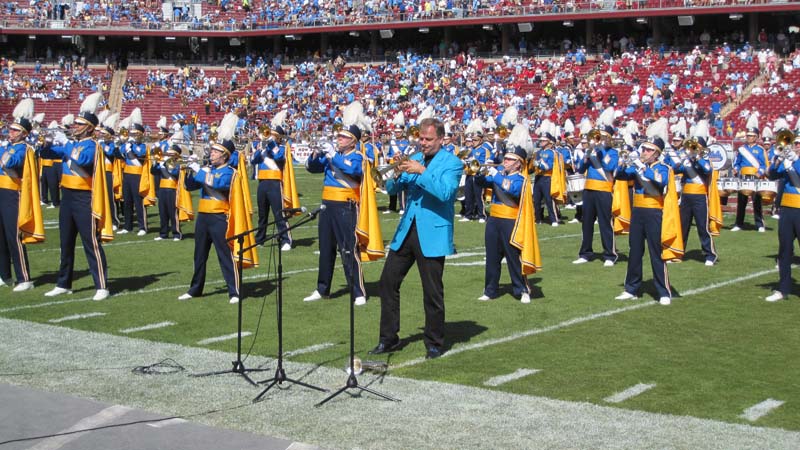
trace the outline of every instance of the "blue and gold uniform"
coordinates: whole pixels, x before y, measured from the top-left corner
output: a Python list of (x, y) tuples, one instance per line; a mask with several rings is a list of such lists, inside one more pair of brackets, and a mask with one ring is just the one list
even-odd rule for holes
[[(332, 279), (337, 247), (341, 254), (345, 275), (352, 290), (353, 297), (357, 299), (366, 297), (355, 231), (357, 222), (360, 197), (360, 186), (363, 175), (362, 163), (363, 159), (361, 153), (354, 148), (341, 152), (330, 148), (324, 153), (313, 153), (306, 162), (306, 169), (312, 173), (324, 173), (322, 203), (327, 208), (320, 214), (318, 226), (319, 248), (319, 268), (316, 292), (305, 299), (309, 301), (330, 295)], [(351, 131), (343, 130), (338, 133), (357, 133), (357, 128), (353, 126)], [(355, 138), (356, 143), (361, 138), (359, 133)]]
[[(662, 258), (662, 226), (665, 198), (665, 191), (670, 179), (670, 167), (658, 161), (649, 163), (640, 162), (636, 165), (627, 166), (616, 175), (621, 180), (634, 180), (634, 196), (629, 237), (630, 252), (623, 294), (618, 299), (636, 298), (642, 285), (643, 259), (646, 242), (649, 252), (655, 287), (662, 304), (668, 304), (671, 296), (666, 264)], [(657, 151), (652, 148), (645, 150), (652, 144), (648, 143), (642, 146), (642, 151)], [(663, 148), (663, 141), (657, 139), (661, 144), (660, 148)]]
[(125, 165), (123, 171), (123, 184), (122, 188), (123, 196), (123, 208), (124, 220), (123, 229), (127, 232), (133, 231), (133, 215), (135, 210), (138, 222), (140, 232), (147, 232), (147, 224), (145, 208), (143, 202), (143, 198), (140, 192), (141, 177), (142, 177), (147, 156), (147, 145), (132, 138), (121, 146), (121, 153), (125, 160)]
[(777, 160), (770, 167), (768, 174), (771, 180), (784, 180), (784, 191), (781, 199), (780, 210), (780, 216), (778, 224), (778, 258), (779, 280), (778, 287), (772, 295), (768, 296), (766, 300), (772, 302), (786, 298), (791, 292), (792, 284), (791, 265), (794, 254), (794, 242), (800, 238), (800, 160), (797, 156), (797, 152), (800, 151), (800, 138), (795, 138), (789, 160)]
[(52, 141), (45, 140), (38, 149), (38, 155), (40, 159), (41, 171), (40, 190), (43, 203), (55, 207), (60, 206), (60, 193), (59, 189), (61, 173), (61, 157), (52, 150)]
[[(485, 233), (486, 260), (484, 296), (490, 299), (497, 297), (501, 272), (501, 261), (505, 257), (512, 284), (513, 296), (522, 298), (525, 293), (529, 302), (530, 289), (527, 282), (527, 277), (523, 275), (519, 249), (511, 244), (512, 235), (519, 213), (520, 201), (524, 180), (524, 176), (517, 170), (506, 175), (505, 171), (486, 176), (479, 174), (475, 177), (478, 185), (492, 189), (492, 198)], [(524, 161), (520, 157), (520, 164)]]
[[(180, 229), (180, 223), (177, 205), (178, 201), (178, 184), (180, 177), (180, 167), (176, 165), (170, 169), (164, 162), (160, 162), (153, 165), (151, 170), (159, 181), (157, 193), (160, 224), (158, 240), (167, 239), (171, 230), (174, 240), (178, 241), (183, 239), (183, 235)], [(164, 153), (167, 157), (179, 157), (180, 152), (171, 149)]]
[[(467, 219), (485, 221), (486, 217), (485, 207), (483, 195), (483, 187), (477, 183), (474, 175), (467, 175), (464, 188), (465, 198), (465, 211), (462, 215)], [(483, 142), (472, 150), (469, 160), (474, 160), (482, 165), (492, 161), (492, 146), (487, 142)]]
[(291, 247), (291, 236), (286, 230), (288, 226), (282, 211), (283, 207), (283, 195), (282, 172), (286, 163), (286, 144), (280, 144), (271, 138), (260, 142), (260, 146), (255, 148), (250, 162), (255, 169), (256, 177), (259, 181), (257, 193), (258, 219), (258, 230), (256, 234), (256, 242), (263, 243), (266, 238), (267, 226), (269, 222), (269, 211), (272, 211), (274, 222), (280, 235), (280, 245), (283, 249), (287, 246)]
[(538, 153), (536, 161), (533, 194), (535, 217), (536, 223), (544, 223), (543, 207), (546, 207), (548, 214), (548, 223), (554, 226), (558, 225), (559, 220), (554, 200), (551, 195), (552, 182), (552, 178), (557, 156), (552, 144), (556, 141), (550, 133), (544, 133), (539, 140), (540, 145), (542, 149)]
[[(92, 206), (92, 189), (95, 159), (99, 146), (95, 140), (89, 137), (75, 141), (71, 141), (61, 146), (55, 145), (51, 148), (62, 157), (62, 202), (59, 214), (59, 221), (61, 252), (61, 261), (56, 286), (67, 291), (71, 289), (72, 284), (76, 238), (80, 235), (85, 254), (96, 289), (107, 291), (107, 260), (101, 244), (100, 234), (93, 215)], [(56, 295), (64, 292), (51, 294)]]
[(228, 216), (230, 212), (229, 193), (235, 170), (227, 162), (216, 167), (206, 167), (198, 171), (193, 177), (187, 175), (184, 186), (189, 190), (201, 190), (195, 229), (194, 271), (187, 297), (181, 299), (202, 296), (206, 277), (207, 262), (212, 243), (216, 251), (222, 274), (227, 286), (229, 297), (238, 301), (239, 293), (239, 279), (234, 255), (227, 241), (226, 235), (228, 227)]
[(12, 265), (16, 276), (17, 283), (27, 286), (30, 282), (30, 272), (26, 248), (21, 239), (18, 225), (23, 173), (27, 152), (32, 150), (24, 140), (0, 147), (0, 206), (0, 259), (0, 280), (10, 280)]
[[(410, 145), (409, 141), (402, 136), (402, 129), (395, 129), (396, 137), (389, 141), (386, 157), (388, 158), (388, 163), (390, 164), (402, 158), (408, 154)], [(398, 197), (399, 199), (399, 205), (401, 213), (405, 208), (405, 192), (401, 192), (398, 194), (390, 195), (389, 198), (390, 199), (389, 206), (385, 213), (391, 211), (397, 211), (398, 203)]]
[[(598, 223), (603, 249), (603, 258), (606, 265), (613, 265), (617, 259), (614, 238), (612, 212), (612, 194), (615, 174), (619, 164), (619, 155), (617, 149), (602, 143), (587, 147), (585, 157), (576, 159), (576, 172), (587, 175), (583, 196), (582, 221), (582, 240), (579, 252), (579, 258), (573, 263), (581, 263), (589, 261), (594, 255), (592, 247), (595, 219)], [(601, 131), (607, 143), (613, 133), (613, 129)]]
[[(742, 179), (751, 180), (756, 180), (764, 177), (767, 171), (766, 162), (767, 155), (764, 149), (756, 143), (759, 133), (758, 128), (749, 128), (746, 133), (747, 143), (739, 147), (733, 164), (733, 173)], [(735, 225), (731, 231), (737, 231), (743, 227), (746, 207), (749, 199), (748, 197), (752, 197), (755, 225), (760, 233), (765, 231), (763, 219), (762, 202), (761, 196), (754, 190), (752, 194), (748, 195), (744, 195), (740, 190), (737, 194), (737, 204)]]

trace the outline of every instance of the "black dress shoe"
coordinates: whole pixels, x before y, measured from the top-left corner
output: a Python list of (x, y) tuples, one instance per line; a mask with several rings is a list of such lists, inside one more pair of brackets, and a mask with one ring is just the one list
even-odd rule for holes
[(381, 354), (393, 352), (400, 349), (400, 341), (390, 344), (381, 342), (374, 348), (367, 353), (371, 354)]
[(434, 359), (439, 357), (443, 355), (443, 351), (437, 348), (433, 347), (432, 348), (428, 348), (426, 356), (426, 359)]

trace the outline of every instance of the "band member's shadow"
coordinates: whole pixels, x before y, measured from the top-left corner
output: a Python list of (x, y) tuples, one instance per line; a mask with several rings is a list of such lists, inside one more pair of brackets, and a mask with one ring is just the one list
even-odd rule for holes
[[(544, 298), (545, 295), (541, 286), (542, 278), (532, 278), (528, 277), (528, 282), (530, 289), (530, 296), (532, 299), (539, 298)], [(513, 286), (509, 284), (503, 284), (498, 289), (498, 298), (504, 297), (506, 295), (511, 296), (518, 299), (518, 297), (514, 296), (513, 290)]]
[[(641, 298), (648, 300), (653, 300), (657, 301), (661, 298), (657, 290), (654, 280), (650, 279), (642, 282), (641, 289)], [(673, 298), (681, 297), (680, 291), (673, 285), (669, 286)]]
[(293, 239), (292, 242), (293, 247), (297, 248), (306, 247), (313, 247), (317, 239), (313, 238), (303, 238), (301, 239)]
[(143, 289), (148, 286), (156, 283), (163, 278), (177, 272), (172, 271), (153, 274), (148, 274), (141, 276), (136, 276), (121, 278), (116, 278), (109, 281), (109, 289), (112, 293), (116, 293), (124, 291), (135, 291)]
[(692, 261), (705, 262), (706, 258), (701, 249), (694, 249), (689, 251), (684, 254), (684, 261)]
[[(247, 283), (243, 283), (240, 290), (244, 295), (245, 297), (252, 298), (259, 298), (271, 295), (276, 291), (277, 287), (278, 286), (274, 276), (265, 281), (261, 281), (259, 280)], [(287, 280), (285, 276), (283, 282), (285, 288)], [(221, 291), (227, 292), (227, 287)], [(285, 296), (283, 300), (286, 300)]]
[[(445, 343), (444, 351), (446, 351), (452, 348), (455, 344), (469, 342), (475, 337), (488, 330), (488, 328), (473, 321), (467, 320), (468, 321), (446, 322), (444, 327)], [(401, 338), (402, 348), (414, 342), (423, 340), (423, 332), (420, 332), (405, 338)], [(421, 327), (421, 331), (425, 331)]]
[[(39, 276), (35, 283), (39, 285), (56, 284), (58, 277), (58, 271), (54, 271), (50, 272), (46, 272)], [(90, 276), (89, 269), (83, 269), (81, 270), (75, 270), (73, 273), (73, 280), (77, 280), (82, 278), (86, 276)]]

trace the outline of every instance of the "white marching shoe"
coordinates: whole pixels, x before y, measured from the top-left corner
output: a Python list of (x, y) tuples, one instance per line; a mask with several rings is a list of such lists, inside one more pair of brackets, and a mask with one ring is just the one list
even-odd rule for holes
[(319, 290), (315, 290), (308, 296), (303, 299), (304, 302), (308, 302), (315, 301), (322, 299), (324, 297), (317, 291)]
[(480, 301), (489, 301), (493, 299), (484, 294), (477, 299)]
[(614, 261), (610, 260), (605, 260), (603, 264), (604, 267), (613, 267), (615, 265)]
[(230, 298), (229, 301), (230, 304), (238, 304), (240, 301), (239, 297), (234, 296)]
[(19, 292), (26, 291), (34, 288), (33, 282), (27, 281), (28, 282), (23, 282), (19, 283), (13, 288), (13, 292)]
[(47, 297), (52, 297), (64, 294), (72, 294), (71, 290), (59, 287), (56, 287), (44, 294)]
[(286, 251), (290, 251), (292, 248), (290, 243), (284, 243), (281, 248), (281, 251), (286, 252)]
[(178, 300), (183, 301), (193, 298), (193, 296), (188, 293), (187, 293), (180, 295), (178, 298)]
[(122, 228), (117, 231), (118, 232), (116, 233), (120, 235), (129, 233), (130, 232), (126, 229)]
[(142, 236), (146, 235), (147, 232), (144, 230), (139, 230), (137, 234), (137, 236)]
[(758, 230), (759, 233), (765, 233), (765, 227), (761, 226), (763, 227), (759, 227)]
[(705, 266), (711, 267), (715, 265), (714, 261), (712, 261), (708, 260), (704, 262)]
[(776, 302), (781, 300), (785, 298), (784, 297), (782, 293), (778, 291), (774, 291), (771, 295), (765, 298), (765, 301), (770, 302)]
[(671, 304), (671, 300), (670, 297), (668, 297), (664, 296), (659, 299), (659, 304), (662, 305), (666, 306)]
[(520, 299), (521, 303), (525, 304), (529, 304), (531, 301), (530, 295), (527, 293), (523, 293)]
[(106, 289), (98, 289), (92, 299), (94, 301), (101, 301), (106, 299), (110, 296), (110, 292)]
[(355, 306), (361, 306), (366, 305), (367, 302), (366, 297), (362, 296), (358, 296), (360, 297), (356, 297), (354, 303)]
[(4, 279), (0, 278), (0, 287), (8, 285), (2, 280)]
[(626, 291), (623, 292), (623, 293), (615, 297), (616, 300), (635, 300), (639, 297)]
[(739, 231), (742, 229), (738, 226), (735, 226), (731, 228), (730, 231), (734, 232)]
[(583, 264), (588, 262), (588, 259), (581, 257), (579, 257), (579, 258), (573, 261), (572, 260), (572, 264)]

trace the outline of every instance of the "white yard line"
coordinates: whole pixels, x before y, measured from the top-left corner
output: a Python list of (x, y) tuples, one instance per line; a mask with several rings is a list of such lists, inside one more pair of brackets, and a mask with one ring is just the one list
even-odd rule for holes
[(163, 428), (189, 422), (187, 420), (179, 418), (172, 418), (166, 420), (160, 421), (153, 423), (148, 423), (147, 426), (155, 428)]
[(657, 384), (644, 384), (640, 383), (636, 385), (617, 393), (605, 398), (604, 401), (611, 403), (620, 403), (626, 400), (639, 395), (655, 387)]
[(494, 387), (540, 372), (540, 369), (523, 369), (521, 368), (510, 374), (493, 377), (487, 380), (483, 383), (484, 385)]
[(466, 262), (454, 263), (450, 263), (446, 265), (449, 266), (458, 266), (462, 267), (467, 266), (482, 266), (486, 265), (485, 259), (480, 261)]
[[(506, 343), (530, 336), (556, 331), (575, 325), (614, 315), (625, 312), (658, 305), (657, 302), (647, 301), (643, 303), (636, 303), (629, 306), (571, 319), (551, 326), (526, 330), (503, 337), (482, 341), (453, 348), (441, 356), (448, 357), (463, 352), (482, 349), (491, 346)], [(752, 273), (699, 288), (688, 290), (681, 295), (680, 299), (699, 294), (722, 287), (732, 285), (768, 274), (774, 273), (778, 270), (773, 268)], [(416, 365), (428, 361), (423, 358), (416, 358), (389, 367), (395, 369)]]
[(123, 334), (128, 334), (136, 332), (144, 331), (162, 328), (172, 326), (176, 323), (169, 321), (155, 323), (133, 328), (122, 329), (118, 331)]
[(92, 312), (90, 313), (78, 314), (62, 317), (61, 318), (48, 320), (49, 323), (54, 323), (54, 324), (63, 322), (67, 321), (78, 320), (86, 318), (98, 317), (105, 316), (107, 313), (99, 312)]
[[(237, 333), (236, 333), (215, 337), (204, 339), (197, 342), (198, 345), (206, 345), (218, 342), (234, 339), (238, 337)], [(247, 331), (243, 331), (241, 334), (242, 337), (246, 337), (252, 335), (252, 332)]]
[(335, 344), (328, 342), (318, 344), (290, 351), (285, 352), (284, 355), (286, 357), (290, 357), (299, 355), (309, 353), (320, 351), (325, 349), (330, 348), (335, 346)]
[(746, 409), (739, 417), (747, 420), (753, 422), (768, 414), (773, 410), (779, 407), (785, 403), (784, 401), (776, 400), (770, 398), (751, 407)]
[(94, 415), (83, 419), (71, 427), (56, 433), (57, 435), (44, 440), (28, 450), (57, 450), (65, 446), (71, 442), (82, 437), (81, 431), (90, 431), (95, 428), (105, 425), (122, 416), (132, 409), (128, 407), (119, 405), (115, 405), (105, 409)]

